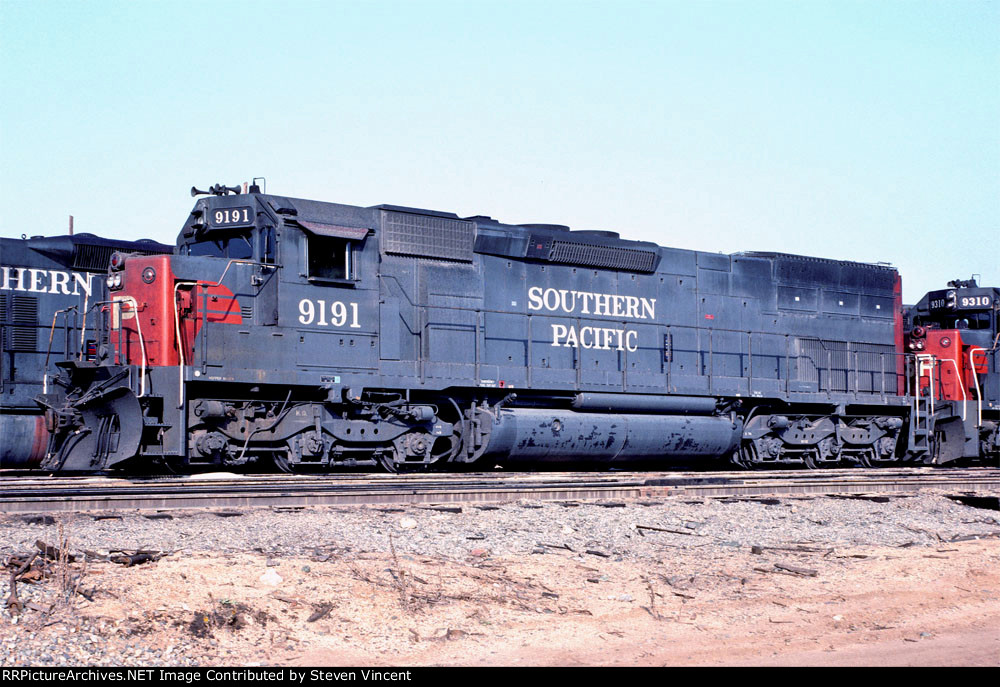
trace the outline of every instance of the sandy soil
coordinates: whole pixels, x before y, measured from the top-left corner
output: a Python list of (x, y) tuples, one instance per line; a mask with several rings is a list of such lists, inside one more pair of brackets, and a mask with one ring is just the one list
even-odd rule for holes
[(1000, 666), (1000, 539), (986, 539), (924, 547), (825, 548), (815, 543), (786, 550), (712, 547), (675, 548), (660, 561), (620, 561), (556, 549), (520, 557), (496, 557), (478, 548), (462, 561), (411, 555), (359, 554), (275, 559), (256, 554), (168, 556), (157, 562), (128, 567), (105, 562), (88, 563), (78, 584), (91, 598), (46, 613), (26, 613), (17, 626), (4, 621), (0, 636), (43, 642), (79, 628), (127, 664), (132, 646), (153, 646), (167, 664), (174, 657), (194, 657), (206, 665), (276, 664), (281, 665), (669, 665), (935, 665)]

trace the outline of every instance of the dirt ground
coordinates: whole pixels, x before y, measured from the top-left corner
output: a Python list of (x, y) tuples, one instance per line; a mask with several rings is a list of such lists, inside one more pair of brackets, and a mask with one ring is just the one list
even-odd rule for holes
[(167, 665), (185, 658), (206, 665), (347, 665), (768, 666), (925, 665), (1000, 666), (1000, 539), (983, 539), (925, 547), (826, 548), (816, 544), (769, 549), (707, 547), (675, 548), (665, 560), (617, 560), (551, 548), (540, 554), (501, 558), (476, 548), (463, 561), (387, 553), (271, 558), (259, 554), (167, 556), (156, 562), (128, 567), (105, 562), (74, 564), (82, 577), (75, 582), (93, 601), (76, 596), (73, 605), (23, 614), (16, 625), (5, 619), (0, 628), (0, 641), (51, 642), (55, 636), (83, 632), (105, 652), (94, 663), (129, 663), (137, 647), (155, 648), (154, 661)]

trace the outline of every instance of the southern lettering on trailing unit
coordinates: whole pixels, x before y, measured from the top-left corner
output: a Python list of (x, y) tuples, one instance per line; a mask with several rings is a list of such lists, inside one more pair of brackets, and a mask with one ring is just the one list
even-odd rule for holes
[(92, 296), (91, 274), (83, 273), (71, 273), (66, 271), (10, 266), (0, 266), (0, 290), (71, 295), (80, 295), (81, 292), (88, 296)]

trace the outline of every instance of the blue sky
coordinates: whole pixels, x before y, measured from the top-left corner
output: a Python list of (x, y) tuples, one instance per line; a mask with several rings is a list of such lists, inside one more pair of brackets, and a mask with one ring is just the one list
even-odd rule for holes
[(361, 205), (390, 203), (496, 217), (504, 221), (562, 223), (578, 229), (611, 229), (629, 238), (706, 251), (774, 250), (842, 259), (891, 262), (902, 271), (906, 301), (972, 272), (1000, 285), (1000, 2), (690, 2), (63, 2), (0, 0), (0, 236), (64, 233), (71, 213), (79, 231), (172, 242), (193, 202), (187, 189), (266, 176), (269, 192)]

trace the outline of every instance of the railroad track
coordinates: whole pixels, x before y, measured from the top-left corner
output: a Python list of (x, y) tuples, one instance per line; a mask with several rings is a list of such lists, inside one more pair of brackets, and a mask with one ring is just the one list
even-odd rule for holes
[(138, 509), (163, 510), (197, 508), (296, 507), (327, 505), (494, 503), (524, 499), (550, 501), (648, 499), (672, 496), (692, 498), (786, 496), (812, 494), (902, 494), (941, 489), (950, 493), (977, 492), (1000, 493), (1000, 468), (943, 469), (912, 468), (839, 471), (785, 471), (765, 473), (731, 472), (555, 473), (506, 473), (439, 475), (353, 475), (319, 476), (283, 475), (244, 476), (217, 474), (170, 478), (50, 477), (0, 477), (0, 513), (95, 511)]

